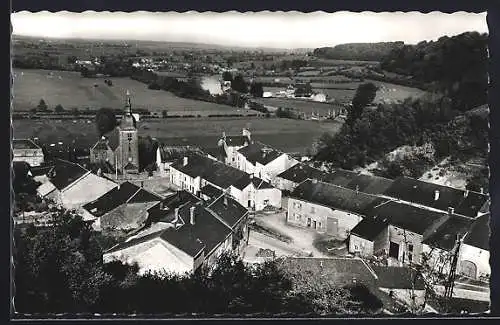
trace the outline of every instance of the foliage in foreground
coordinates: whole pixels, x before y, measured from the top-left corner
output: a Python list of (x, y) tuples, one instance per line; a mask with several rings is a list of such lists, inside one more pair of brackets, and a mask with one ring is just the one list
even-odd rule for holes
[(277, 260), (251, 266), (229, 255), (222, 255), (215, 269), (202, 268), (190, 275), (152, 274), (139, 275), (137, 265), (127, 266), (118, 262), (103, 264), (101, 259), (102, 249), (96, 236), (89, 225), (73, 212), (61, 212), (54, 217), (54, 228), (29, 228), (23, 231), (17, 230), (15, 236), (15, 303), (16, 311), (23, 313), (93, 312), (106, 313), (199, 313), (212, 314), (229, 313), (233, 314), (276, 313), (321, 313), (344, 312), (356, 313), (373, 311), (380, 307), (365, 288), (343, 288), (332, 283), (325, 289), (325, 284), (309, 279), (310, 283), (285, 271)]

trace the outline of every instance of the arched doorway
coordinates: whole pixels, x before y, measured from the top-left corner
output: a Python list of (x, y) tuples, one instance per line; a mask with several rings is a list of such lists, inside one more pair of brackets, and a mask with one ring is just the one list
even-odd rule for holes
[(474, 279), (476, 279), (477, 273), (477, 268), (476, 264), (470, 261), (469, 261), (466, 260), (461, 262), (461, 274), (462, 274), (467, 277)]

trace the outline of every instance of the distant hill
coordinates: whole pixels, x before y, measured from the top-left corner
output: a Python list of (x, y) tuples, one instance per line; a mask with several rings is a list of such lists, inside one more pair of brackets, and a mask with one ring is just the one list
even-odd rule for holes
[(404, 42), (399, 41), (397, 42), (364, 43), (355, 43), (341, 44), (334, 47), (328, 47), (318, 48), (313, 51), (313, 53), (316, 57), (324, 59), (345, 60), (375, 61), (379, 61), (389, 54), (393, 50), (404, 47)]

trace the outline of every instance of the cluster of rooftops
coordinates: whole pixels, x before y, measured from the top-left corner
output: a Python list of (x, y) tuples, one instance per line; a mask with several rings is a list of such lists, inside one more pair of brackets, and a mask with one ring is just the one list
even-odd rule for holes
[[(487, 246), (488, 232), (484, 236), (477, 235), (473, 230), (485, 229), (482, 225), (488, 222), (489, 199), (486, 194), (467, 190), (462, 190), (405, 177), (399, 177), (394, 180), (343, 170), (336, 170), (332, 172), (325, 172), (304, 164), (298, 164), (277, 176), (288, 181), (298, 184), (291, 193), (291, 197), (301, 200), (360, 215), (365, 218), (350, 232), (372, 241), (389, 224), (424, 236), (423, 243), (448, 250), (452, 248), (458, 235), (464, 235), (468, 233), (464, 241), (473, 241), (474, 246), (482, 248)], [(482, 237), (487, 239), (477, 241)]]

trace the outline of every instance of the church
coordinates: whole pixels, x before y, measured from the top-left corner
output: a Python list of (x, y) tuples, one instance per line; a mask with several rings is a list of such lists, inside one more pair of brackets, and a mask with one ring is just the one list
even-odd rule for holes
[(124, 114), (119, 125), (114, 129), (101, 137), (90, 150), (90, 163), (102, 166), (108, 170), (104, 172), (111, 172), (125, 176), (128, 174), (138, 174), (139, 170), (139, 141), (136, 120), (132, 113), (131, 101), (129, 91), (127, 91), (126, 98), (126, 102)]

